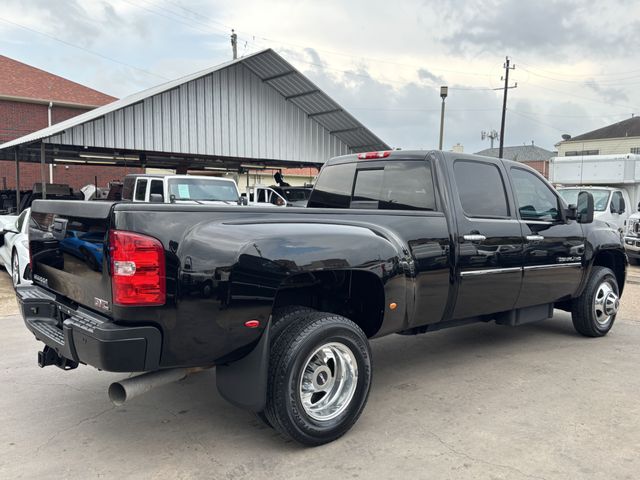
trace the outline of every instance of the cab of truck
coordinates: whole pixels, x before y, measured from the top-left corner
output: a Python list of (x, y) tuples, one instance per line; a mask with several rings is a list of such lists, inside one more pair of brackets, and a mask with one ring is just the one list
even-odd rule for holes
[(125, 177), (122, 192), (122, 200), (128, 200), (134, 202), (159, 203), (195, 203), (218, 204), (240, 204), (240, 195), (236, 182), (232, 179), (217, 177), (186, 175), (140, 174), (132, 174)]

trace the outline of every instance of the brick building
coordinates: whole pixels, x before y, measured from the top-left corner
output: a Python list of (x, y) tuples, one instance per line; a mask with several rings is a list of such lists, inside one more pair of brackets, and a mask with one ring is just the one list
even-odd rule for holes
[[(58, 76), (0, 55), (0, 144), (20, 137), (48, 126), (49, 109), (51, 104), (51, 123), (54, 124), (78, 115), (99, 106), (111, 103), (115, 98)], [(104, 186), (111, 180), (121, 179), (125, 172), (124, 168), (104, 166), (64, 165), (56, 165), (51, 169), (53, 183), (68, 183), (76, 190), (94, 181), (97, 175), (99, 185)], [(30, 189), (35, 182), (41, 182), (40, 164), (20, 162), (20, 189)], [(0, 158), (0, 189), (16, 187), (15, 162), (10, 158)], [(50, 171), (47, 165), (46, 176), (48, 182)]]

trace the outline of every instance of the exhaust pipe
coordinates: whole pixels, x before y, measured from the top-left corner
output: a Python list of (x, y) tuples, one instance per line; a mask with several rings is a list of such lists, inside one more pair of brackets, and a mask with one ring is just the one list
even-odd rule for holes
[(108, 389), (108, 397), (115, 406), (120, 406), (130, 399), (148, 392), (154, 388), (181, 380), (194, 373), (204, 370), (203, 368), (178, 368), (174, 369), (159, 370), (124, 379), (118, 382), (112, 383)]

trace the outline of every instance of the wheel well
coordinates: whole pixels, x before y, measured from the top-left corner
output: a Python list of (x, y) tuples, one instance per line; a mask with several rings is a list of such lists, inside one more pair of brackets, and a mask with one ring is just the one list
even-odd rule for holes
[(296, 275), (287, 279), (279, 289), (274, 300), (273, 309), (290, 305), (303, 305), (322, 311), (338, 314), (350, 319), (360, 327), (369, 338), (375, 335), (382, 325), (384, 306), (384, 290), (381, 280), (374, 273), (357, 270), (336, 270), (330, 271), (313, 272)]
[(596, 266), (602, 266), (611, 269), (615, 274), (620, 294), (623, 290), (625, 281), (625, 269), (626, 263), (624, 254), (621, 252), (613, 250), (605, 250), (597, 253), (593, 265)]

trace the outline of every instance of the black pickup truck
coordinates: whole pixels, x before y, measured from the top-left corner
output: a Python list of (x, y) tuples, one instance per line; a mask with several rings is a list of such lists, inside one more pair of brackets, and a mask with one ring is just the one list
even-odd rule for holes
[[(252, 411), (280, 433), (306, 445), (318, 445), (339, 438), (356, 422), (366, 403), (373, 375), (369, 340), (393, 333), (416, 334), (469, 323), (495, 321), (498, 325), (515, 326), (552, 317), (555, 308), (571, 312), (576, 331), (591, 338), (605, 335), (613, 326), (625, 280), (627, 263), (619, 233), (593, 219), (593, 197), (582, 191), (577, 205), (566, 205), (549, 183), (535, 171), (517, 162), (437, 151), (392, 151), (343, 156), (329, 160), (322, 168), (306, 209), (95, 202), (36, 201), (33, 206), (29, 233), (34, 285), (16, 289), (27, 328), (47, 346), (39, 354), (39, 366), (56, 365), (69, 370), (82, 363), (112, 372), (148, 372), (109, 388), (115, 403), (157, 384), (181, 378), (194, 369), (216, 366), (216, 379), (220, 393), (235, 404)], [(92, 243), (103, 243), (95, 258), (87, 259), (76, 244), (89, 232)]]

